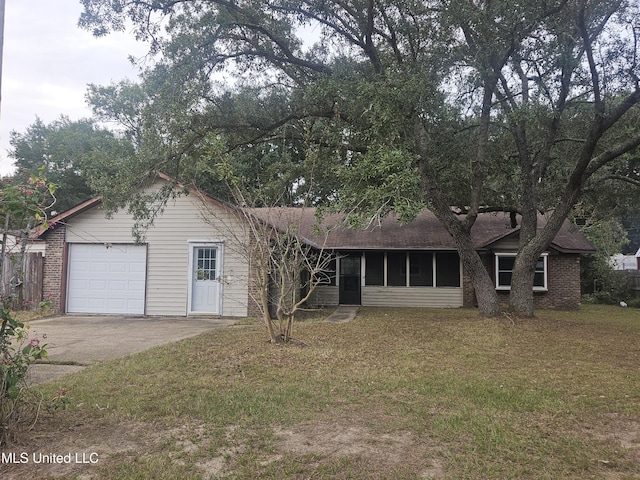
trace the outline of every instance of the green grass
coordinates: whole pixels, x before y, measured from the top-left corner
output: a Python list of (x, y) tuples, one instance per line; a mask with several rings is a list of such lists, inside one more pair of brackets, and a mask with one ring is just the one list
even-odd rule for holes
[(270, 345), (260, 325), (229, 328), (111, 362), (95, 365), (41, 388), (46, 395), (64, 386), (73, 400), (70, 409), (43, 418), (37, 430), (37, 445), (91, 442), (106, 451), (98, 467), (84, 467), (99, 478), (307, 478), (586, 479), (640, 479), (640, 310), (589, 305), (579, 312), (539, 312), (535, 319), (482, 319), (472, 310), (362, 309), (355, 322), (333, 325), (309, 318), (296, 325), (296, 341), (290, 345)]

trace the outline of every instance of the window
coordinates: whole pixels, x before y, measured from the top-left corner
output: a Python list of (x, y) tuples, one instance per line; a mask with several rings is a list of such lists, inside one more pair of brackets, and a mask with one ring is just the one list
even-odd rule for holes
[(405, 252), (387, 252), (387, 286), (406, 286), (407, 284), (406, 271), (407, 265)]
[(541, 257), (537, 260), (536, 267), (534, 275), (534, 288), (547, 289), (546, 274), (547, 255)]
[(457, 252), (438, 252), (436, 255), (436, 287), (460, 287), (460, 260)]
[[(512, 273), (516, 257), (516, 253), (498, 253), (496, 256), (496, 289), (501, 290), (510, 290), (511, 284)], [(537, 261), (534, 276), (534, 290), (539, 291), (547, 291), (547, 259), (548, 255), (545, 252)]]
[(433, 255), (429, 252), (411, 252), (409, 256), (410, 282), (410, 286), (433, 286)]
[(365, 285), (372, 286), (380, 286), (384, 285), (384, 252), (365, 252)]
[(211, 248), (199, 247), (196, 250), (195, 268), (196, 280), (203, 281), (216, 280), (216, 260), (217, 248)]

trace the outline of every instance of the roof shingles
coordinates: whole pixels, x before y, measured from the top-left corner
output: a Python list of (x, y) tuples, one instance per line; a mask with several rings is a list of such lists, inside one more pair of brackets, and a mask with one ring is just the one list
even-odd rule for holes
[[(311, 243), (330, 249), (357, 250), (455, 250), (456, 246), (453, 239), (433, 213), (425, 209), (411, 223), (401, 224), (393, 213), (384, 218), (380, 222), (360, 230), (341, 226), (341, 217), (336, 215), (328, 215), (320, 219), (316, 219), (316, 210), (312, 208), (266, 208), (264, 209), (252, 209), (252, 213), (263, 221), (267, 222), (282, 230), (293, 222), (300, 226), (300, 234)], [(519, 231), (519, 227), (511, 228), (509, 218), (506, 214), (486, 213), (479, 215), (472, 229), (473, 242), (477, 249), (489, 248), (494, 243)], [(566, 220), (561, 229), (550, 246), (562, 253), (593, 253), (595, 250), (585, 236)], [(539, 228), (543, 228), (546, 222), (544, 216), (539, 217)]]

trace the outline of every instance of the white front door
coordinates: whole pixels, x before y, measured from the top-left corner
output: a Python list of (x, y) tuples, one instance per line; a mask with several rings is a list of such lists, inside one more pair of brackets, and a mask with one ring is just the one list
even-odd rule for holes
[(220, 280), (222, 263), (221, 254), (221, 247), (216, 245), (193, 246), (191, 252), (191, 284), (190, 311), (194, 313), (199, 313), (220, 314), (221, 284)]

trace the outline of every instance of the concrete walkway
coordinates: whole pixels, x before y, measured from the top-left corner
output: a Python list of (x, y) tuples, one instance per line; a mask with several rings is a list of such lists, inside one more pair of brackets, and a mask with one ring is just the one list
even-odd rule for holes
[(348, 322), (354, 320), (360, 307), (359, 306), (345, 305), (339, 305), (336, 309), (330, 316), (325, 319), (329, 322), (339, 323)]
[[(30, 337), (39, 339), (41, 343), (47, 344), (48, 360), (58, 364), (34, 364), (29, 369), (31, 383), (43, 383), (73, 372), (80, 370), (93, 363), (113, 359), (140, 352), (155, 346), (173, 342), (200, 334), (210, 330), (233, 325), (236, 320), (199, 317), (139, 317), (117, 316), (84, 316), (68, 315), (27, 322), (30, 326)], [(74, 363), (74, 365), (60, 365), (60, 363)]]

